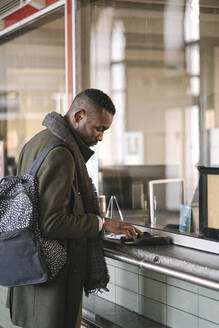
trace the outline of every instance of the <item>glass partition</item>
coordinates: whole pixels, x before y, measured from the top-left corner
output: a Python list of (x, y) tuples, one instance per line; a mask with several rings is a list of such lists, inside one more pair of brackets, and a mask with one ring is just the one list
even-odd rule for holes
[[(13, 174), (16, 170), (16, 165), (19, 153), (24, 143), (36, 133), (42, 129), (42, 120), (47, 113), (55, 110), (61, 113), (66, 110), (65, 101), (65, 52), (64, 9), (61, 8), (44, 16), (38, 17), (37, 21), (30, 21), (28, 25), (15, 31), (0, 38), (0, 178), (5, 174)], [(16, 327), (11, 323), (9, 311), (5, 307), (7, 296), (7, 288), (0, 286), (0, 327), (9, 328)]]
[[(19, 153), (22, 147), (26, 141), (43, 128), (42, 121), (46, 114), (51, 111), (57, 111), (61, 113), (66, 109), (65, 102), (65, 53), (64, 10), (65, 9), (61, 8), (47, 15), (8, 35), (1, 37), (0, 42), (0, 141), (3, 141), (5, 153), (5, 174), (13, 174), (16, 169), (16, 164)], [(0, 166), (3, 161), (0, 154)]]
[[(217, 1), (198, 0), (160, 1), (140, 0), (116, 1), (106, 0), (86, 1), (80, 0), (77, 9), (77, 85), (78, 91), (88, 87), (100, 88), (111, 96), (117, 108), (117, 112), (111, 129), (105, 133), (104, 139), (98, 147), (99, 177), (99, 193), (106, 195), (107, 203), (112, 195), (116, 196), (125, 220), (146, 226), (150, 226), (171, 231), (198, 236), (198, 174), (197, 165), (219, 165), (219, 92), (217, 86), (219, 82), (219, 5)], [(159, 220), (151, 222), (151, 203), (159, 207)], [(156, 195), (150, 196), (150, 182), (155, 180), (164, 182), (156, 185)], [(183, 190), (176, 184), (168, 184), (169, 179), (180, 179), (183, 183)], [(186, 221), (188, 207), (190, 212), (190, 221)]]

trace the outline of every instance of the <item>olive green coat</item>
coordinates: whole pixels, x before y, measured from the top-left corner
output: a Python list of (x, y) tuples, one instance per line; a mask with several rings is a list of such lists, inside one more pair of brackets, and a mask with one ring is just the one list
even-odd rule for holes
[[(96, 237), (98, 233), (98, 220), (95, 214), (85, 214), (83, 203), (79, 192), (76, 198), (76, 211), (74, 216), (70, 210), (73, 206), (72, 183), (75, 179), (76, 174), (74, 158), (68, 149), (62, 147), (58, 147), (50, 151), (38, 172), (40, 195), (40, 227), (42, 234), (51, 239), (59, 239), (68, 247), (68, 262), (59, 274), (58, 278), (52, 282), (40, 285), (10, 288), (9, 293), (9, 297), (8, 304), (11, 308), (12, 322), (20, 327), (29, 328), (71, 328), (80, 327), (80, 316), (83, 284), (86, 267), (86, 239)], [(44, 130), (31, 139), (25, 146), (20, 155), (18, 166), (18, 174), (25, 173), (39, 154), (47, 145), (60, 140), (49, 131)], [(76, 138), (78, 144), (83, 156), (87, 160), (92, 153), (90, 149)]]

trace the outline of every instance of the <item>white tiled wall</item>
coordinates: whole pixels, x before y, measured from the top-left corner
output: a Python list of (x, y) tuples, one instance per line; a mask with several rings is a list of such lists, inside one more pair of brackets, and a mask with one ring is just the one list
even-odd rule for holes
[[(219, 328), (219, 292), (192, 284), (187, 282), (144, 269), (139, 269), (135, 266), (129, 265), (119, 261), (107, 259), (110, 277), (109, 292), (103, 292), (99, 296), (152, 319), (169, 327), (174, 328)], [(0, 287), (0, 326), (7, 328), (15, 327), (10, 324), (8, 309), (5, 309), (6, 293), (6, 288)]]
[(173, 307), (167, 306), (167, 320), (166, 324), (168, 327), (181, 328), (186, 328), (190, 327), (190, 328), (194, 327), (194, 328), (198, 327), (198, 317), (185, 312), (179, 310)]
[(171, 328), (219, 328), (219, 292), (195, 285), (181, 280), (144, 269), (139, 269), (135, 266), (126, 264), (122, 262), (107, 258), (108, 267), (111, 279), (109, 286), (110, 292), (105, 292), (99, 296), (104, 298), (138, 313), (150, 318)]
[(11, 324), (10, 317), (8, 309), (7, 310), (5, 306), (6, 302), (7, 292), (7, 288), (3, 287), (0, 286), (0, 328), (2, 327), (5, 328), (11, 328), (15, 327), (15, 326)]
[(219, 302), (216, 300), (215, 300), (208, 298), (199, 295), (199, 317), (203, 319), (206, 319), (213, 322), (218, 324), (219, 326)]

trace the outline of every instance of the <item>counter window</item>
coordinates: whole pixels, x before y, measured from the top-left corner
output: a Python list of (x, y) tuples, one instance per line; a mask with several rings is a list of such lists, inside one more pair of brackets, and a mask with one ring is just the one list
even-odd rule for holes
[[(219, 165), (219, 92), (217, 86), (219, 82), (219, 10), (217, 5), (204, 0), (180, 1), (114, 1), (108, 0), (87, 2), (82, 0), (77, 3), (77, 85), (78, 91), (90, 86), (99, 88), (110, 94), (118, 109), (111, 129), (105, 133), (104, 139), (98, 147), (99, 181), (99, 193), (106, 195), (108, 205), (111, 196), (115, 195), (126, 221), (148, 226), (152, 224), (157, 228), (195, 236), (199, 235), (198, 209), (199, 203), (198, 189), (199, 175), (196, 165)], [(149, 197), (151, 181), (164, 181), (153, 185), (153, 196)], [(151, 221), (151, 202), (153, 202), (154, 216), (157, 220)], [(173, 179), (179, 179), (178, 183), (168, 183)], [(115, 205), (115, 217), (118, 212)]]

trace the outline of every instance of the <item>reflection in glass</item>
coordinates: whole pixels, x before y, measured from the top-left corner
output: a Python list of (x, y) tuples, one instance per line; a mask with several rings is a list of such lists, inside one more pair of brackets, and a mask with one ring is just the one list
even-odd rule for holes
[(5, 141), (6, 155), (6, 170), (5, 174), (13, 174), (16, 170), (16, 162), (21, 149), (26, 141), (30, 139), (33, 135), (43, 128), (42, 121), (46, 114), (51, 111), (56, 111), (62, 113), (66, 110), (65, 89), (65, 62), (64, 11), (63, 8), (49, 14), (16, 32), (1, 38), (0, 51), (0, 139)]
[[(86, 72), (84, 66), (84, 61), (79, 58), (77, 63), (80, 73), (78, 77), (78, 90), (90, 86), (100, 88), (111, 96), (117, 108), (117, 112), (111, 129), (105, 133), (104, 139), (98, 147), (99, 171), (99, 185), (100, 193), (105, 194), (108, 202), (111, 194), (116, 195), (123, 212), (125, 220), (144, 225), (149, 225), (149, 180), (180, 178), (184, 180), (185, 199), (183, 205), (198, 207), (198, 171), (195, 164), (219, 164), (219, 110), (219, 92), (216, 87), (219, 83), (219, 24), (217, 7), (207, 1), (190, 0), (173, 2), (168, 0), (158, 1), (93, 1), (89, 3), (78, 0), (78, 47), (86, 58)], [(166, 211), (166, 220), (170, 215), (170, 211)], [(177, 219), (179, 224), (180, 214)]]
[(149, 182), (149, 189), (150, 211), (150, 223), (152, 227), (157, 228), (174, 228), (175, 230), (179, 230), (179, 225), (180, 209), (184, 203), (184, 180), (176, 178), (177, 179), (165, 179), (153, 180)]

